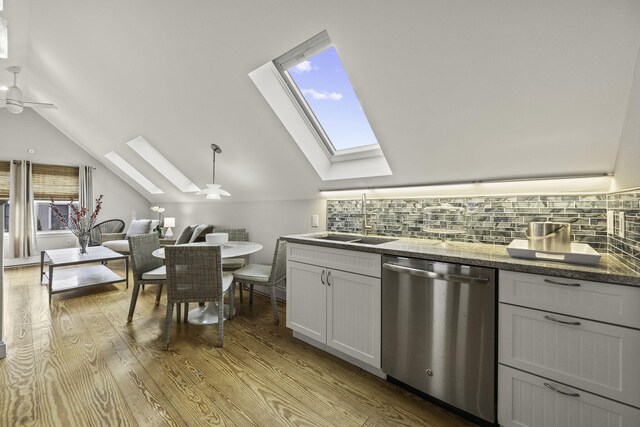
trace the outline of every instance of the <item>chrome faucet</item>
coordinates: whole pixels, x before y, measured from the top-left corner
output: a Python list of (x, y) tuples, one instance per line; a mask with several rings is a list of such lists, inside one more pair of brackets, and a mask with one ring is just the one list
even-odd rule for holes
[(364, 192), (362, 195), (362, 235), (366, 236), (369, 233), (367, 232), (373, 229), (373, 227), (367, 224), (367, 218), (366, 199), (366, 195)]

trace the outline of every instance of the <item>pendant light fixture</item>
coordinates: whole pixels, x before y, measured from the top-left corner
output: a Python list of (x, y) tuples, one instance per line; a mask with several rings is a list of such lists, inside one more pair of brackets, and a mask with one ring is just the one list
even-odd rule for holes
[(207, 188), (196, 193), (198, 195), (207, 195), (206, 199), (216, 200), (221, 198), (221, 196), (232, 196), (226, 191), (221, 189), (221, 184), (215, 184), (215, 160), (216, 154), (220, 154), (221, 150), (219, 146), (215, 144), (211, 144), (211, 148), (213, 152), (213, 165), (212, 184), (207, 184)]

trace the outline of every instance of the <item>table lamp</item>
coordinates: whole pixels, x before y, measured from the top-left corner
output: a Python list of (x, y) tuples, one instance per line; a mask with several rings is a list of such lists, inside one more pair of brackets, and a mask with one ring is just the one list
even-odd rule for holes
[(168, 228), (167, 229), (165, 233), (165, 237), (168, 239), (172, 239), (173, 237), (173, 232), (170, 227), (175, 227), (175, 218), (173, 217), (166, 217), (168, 218), (164, 218), (164, 226)]

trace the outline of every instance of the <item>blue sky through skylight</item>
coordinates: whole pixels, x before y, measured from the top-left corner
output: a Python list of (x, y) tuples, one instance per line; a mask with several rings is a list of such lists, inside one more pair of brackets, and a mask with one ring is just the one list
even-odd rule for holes
[(378, 143), (344, 69), (335, 47), (330, 47), (299, 64), (287, 70), (327, 135), (336, 151), (376, 144)]

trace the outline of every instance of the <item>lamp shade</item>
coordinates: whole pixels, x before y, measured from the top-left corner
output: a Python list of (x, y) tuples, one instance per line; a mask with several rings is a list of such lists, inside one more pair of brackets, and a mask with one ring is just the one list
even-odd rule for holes
[(175, 218), (173, 217), (165, 217), (164, 220), (164, 226), (167, 227), (172, 228), (170, 227), (175, 227)]

